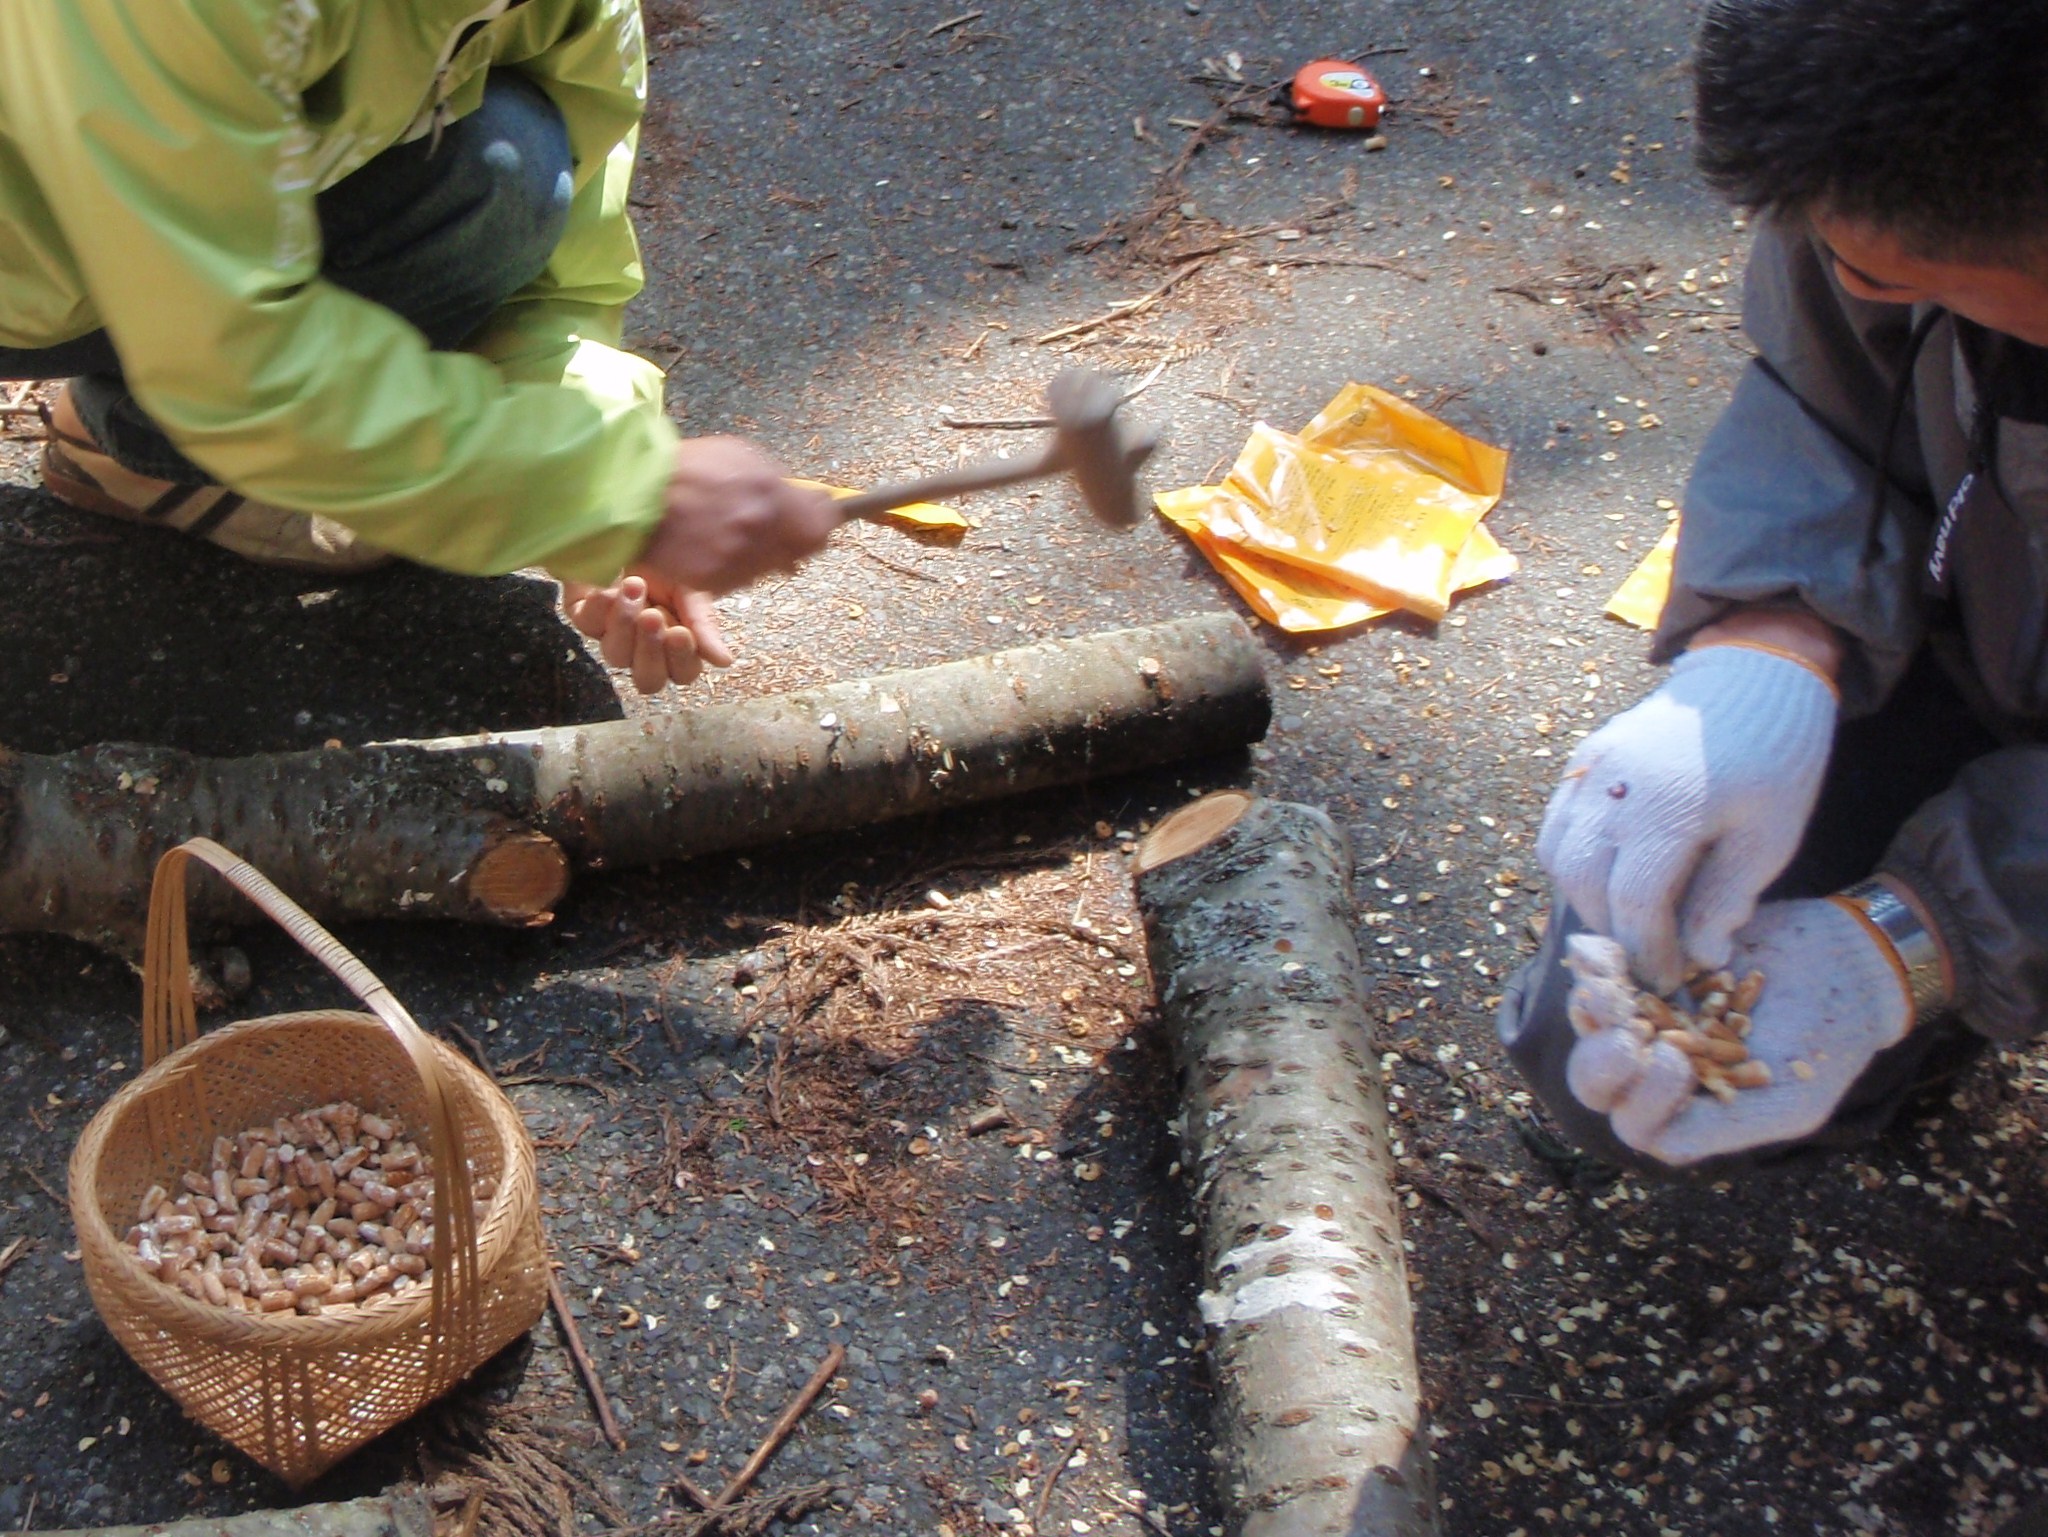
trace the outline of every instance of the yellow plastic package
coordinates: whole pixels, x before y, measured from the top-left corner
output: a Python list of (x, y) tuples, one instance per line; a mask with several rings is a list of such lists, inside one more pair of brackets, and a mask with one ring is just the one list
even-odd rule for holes
[[(1158, 511), (1183, 531), (1261, 618), (1291, 633), (1308, 633), (1343, 628), (1385, 616), (1399, 606), (1362, 597), (1355, 588), (1301, 566), (1265, 559), (1208, 532), (1207, 515), (1212, 503), (1229, 493), (1219, 486), (1200, 486), (1154, 495)], [(1481, 525), (1476, 526), (1452, 566), (1450, 580), (1453, 594), (1505, 579), (1516, 571), (1519, 562)]]
[(1608, 615), (1645, 630), (1653, 630), (1658, 623), (1671, 586), (1679, 520), (1674, 518), (1661, 538), (1609, 599), (1605, 611)]
[(1291, 633), (1335, 629), (1403, 608), (1431, 620), (1442, 618), (1454, 593), (1511, 575), (1518, 562), (1479, 526), (1503, 490), (1508, 454), (1458, 431), (1378, 388), (1351, 383), (1298, 435), (1258, 423), (1223, 485), (1163, 493), (1154, 498), (1161, 514), (1183, 529), (1261, 616)]
[[(960, 542), (970, 525), (965, 516), (942, 504), (916, 503), (882, 513), (882, 519), (922, 542), (950, 544)], [(858, 494), (857, 490), (812, 480), (792, 477), (789, 483), (807, 489), (823, 491), (837, 499), (844, 499)]]

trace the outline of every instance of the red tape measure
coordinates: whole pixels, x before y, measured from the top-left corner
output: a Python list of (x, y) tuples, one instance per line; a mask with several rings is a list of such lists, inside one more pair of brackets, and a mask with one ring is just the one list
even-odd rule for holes
[(1303, 66), (1294, 77), (1290, 92), (1290, 103), (1299, 120), (1324, 128), (1361, 130), (1375, 128), (1387, 99), (1379, 83), (1369, 74), (1348, 60), (1322, 59)]

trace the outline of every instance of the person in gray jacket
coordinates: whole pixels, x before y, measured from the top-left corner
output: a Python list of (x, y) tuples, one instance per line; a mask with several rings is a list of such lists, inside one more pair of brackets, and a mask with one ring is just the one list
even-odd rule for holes
[[(2048, 146), (2048, 7), (2037, 0), (1715, 0), (1696, 53), (1698, 159), (1709, 182), (1759, 221), (1746, 278), (1744, 326), (1758, 353), (1703, 447), (1685, 494), (1673, 589), (1653, 644), (1669, 680), (1579, 745), (1549, 803), (1537, 850), (1559, 898), (1541, 951), (1504, 995), (1501, 1038), (1564, 1132), (1593, 1154), (1638, 1167), (1709, 1169), (1872, 1136), (1953, 1046), (2024, 1041), (2048, 1026)], [(1765, 1087), (1703, 1093), (1689, 1054), (1639, 1018), (1632, 981), (1667, 995), (1720, 969), (1766, 978), (1744, 1044), (1770, 1077)]]

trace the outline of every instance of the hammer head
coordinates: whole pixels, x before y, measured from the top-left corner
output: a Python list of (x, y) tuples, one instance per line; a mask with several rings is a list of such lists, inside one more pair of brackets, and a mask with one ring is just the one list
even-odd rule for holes
[(1107, 526), (1129, 529), (1142, 517), (1136, 472), (1157, 446), (1157, 433), (1118, 422), (1117, 413), (1124, 400), (1123, 388), (1113, 377), (1079, 368), (1062, 371), (1048, 385), (1048, 410), (1054, 421), (1053, 452), (1061, 466), (1072, 475), (1091, 514)]

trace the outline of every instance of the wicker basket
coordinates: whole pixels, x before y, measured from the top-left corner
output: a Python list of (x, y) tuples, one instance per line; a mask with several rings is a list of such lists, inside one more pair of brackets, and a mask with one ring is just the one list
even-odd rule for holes
[[(86, 1280), (102, 1320), (130, 1355), (196, 1419), (296, 1488), (439, 1396), (535, 1323), (546, 1306), (548, 1265), (539, 1218), (533, 1149), (515, 1109), (492, 1082), (449, 1047), (425, 1034), (373, 974), (257, 871), (216, 844), (201, 838), (168, 853), (157, 868), (150, 909), (144, 979), (143, 1070), (93, 1118), (69, 1161), (70, 1201)], [(206, 1167), (214, 1138), (341, 1098), (403, 1117), (435, 1160), (437, 1218), (428, 1284), (321, 1314), (253, 1314), (210, 1307), (151, 1276), (123, 1240), (150, 1185), (176, 1188), (181, 1171)], [(222, 874), (327, 967), (374, 1013), (307, 1012), (249, 1020), (197, 1036), (186, 940), (184, 865), (195, 857)], [(494, 1178), (496, 1193), (481, 1217), (472, 1208), (472, 1179)]]

